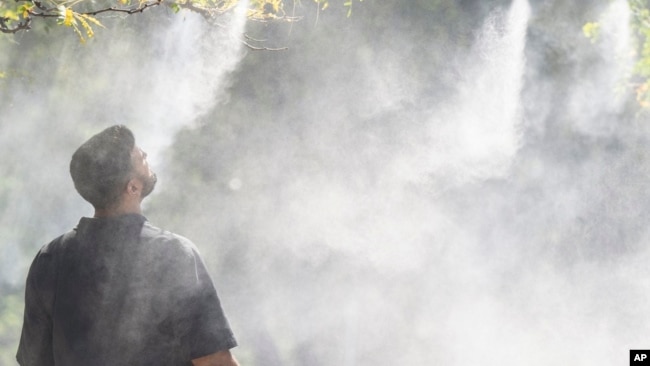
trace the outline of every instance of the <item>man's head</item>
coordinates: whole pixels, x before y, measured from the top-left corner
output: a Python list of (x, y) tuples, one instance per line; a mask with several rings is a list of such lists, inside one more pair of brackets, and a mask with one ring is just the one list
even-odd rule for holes
[(81, 196), (97, 209), (108, 209), (119, 205), (126, 190), (131, 190), (139, 195), (140, 200), (152, 192), (156, 182), (156, 175), (151, 172), (146, 161), (146, 153), (136, 146), (133, 133), (126, 127), (122, 125), (112, 126), (93, 136), (76, 150), (72, 157), (70, 164), (70, 171), (75, 187)]

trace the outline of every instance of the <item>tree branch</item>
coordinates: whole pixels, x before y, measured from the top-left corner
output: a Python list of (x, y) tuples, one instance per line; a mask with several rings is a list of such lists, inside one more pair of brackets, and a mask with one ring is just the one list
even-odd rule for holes
[[(0, 17), (0, 33), (8, 33), (13, 34), (23, 30), (27, 30), (32, 29), (31, 25), (33, 18), (62, 18), (60, 7), (49, 7), (46, 5), (56, 4), (56, 1), (53, 2), (40, 0), (13, 0), (17, 3), (26, 2), (31, 2), (33, 6), (26, 9), (22, 20), (18, 21), (7, 17)], [(176, 11), (179, 9), (186, 9), (202, 15), (208, 19), (214, 19), (218, 16), (232, 9), (233, 5), (221, 4), (220, 2), (221, 7), (217, 6), (213, 7), (205, 7), (197, 4), (191, 0), (188, 0), (176, 3), (172, 2), (170, 6)], [(164, 0), (149, 0), (134, 8), (125, 8), (112, 6), (95, 10), (73, 12), (78, 15), (89, 16), (93, 17), (103, 13), (121, 13), (129, 15), (138, 13), (142, 13), (147, 9), (162, 4)], [(260, 22), (276, 21), (293, 22), (299, 21), (302, 17), (292, 16), (288, 16), (282, 12), (279, 14), (263, 13), (269, 16), (269, 19), (252, 16), (248, 18)], [(246, 47), (252, 50), (258, 50), (277, 51), (286, 50), (288, 47), (275, 48), (258, 46), (253, 44), (264, 42), (244, 35), (245, 39), (242, 41)], [(70, 3), (70, 8), (82, 0)]]
[[(0, 17), (0, 33), (13, 34), (18, 33), (19, 31), (31, 29), (32, 18), (36, 17), (45, 18), (57, 18), (61, 16), (57, 8), (49, 8), (45, 6), (39, 1), (33, 1), (34, 6), (37, 11), (30, 10), (29, 15), (19, 22), (10, 26), (10, 19), (5, 17)], [(112, 12), (117, 13), (122, 13), (130, 15), (143, 12), (147, 9), (161, 4), (164, 0), (155, 0), (153, 1), (144, 3), (136, 8), (124, 8), (110, 7), (97, 10), (82, 12), (78, 13), (84, 15), (95, 16), (102, 13)], [(15, 0), (16, 3), (23, 2), (29, 2), (29, 0)]]
[(244, 36), (243, 44), (248, 48), (255, 51), (283, 51), (288, 49), (288, 47), (284, 47), (274, 48), (267, 47), (255, 46), (249, 42), (257, 42), (261, 43), (267, 41), (253, 38), (245, 33)]
[(210, 8), (198, 6), (191, 1), (187, 1), (183, 3), (176, 3), (179, 8), (186, 9), (197, 13), (202, 15), (206, 18), (212, 18), (216, 15), (220, 15), (226, 12), (231, 8)]
[(157, 6), (161, 4), (163, 0), (155, 0), (157, 1), (145, 3), (140, 6), (136, 8), (130, 9), (119, 8), (111, 7), (94, 11), (86, 12), (81, 12), (80, 14), (88, 15), (93, 16), (103, 13), (108, 12), (113, 12), (129, 14), (141, 13), (145, 10), (151, 7)]
[(0, 32), (3, 33), (10, 34), (14, 34), (22, 30), (27, 30), (31, 29), (31, 18), (27, 18), (24, 20), (20, 22), (15, 26), (10, 28), (7, 24), (8, 18), (0, 17)]
[(264, 47), (254, 46), (249, 43), (245, 41), (242, 43), (248, 48), (254, 51), (281, 51), (288, 50), (288, 47), (272, 48), (268, 47)]

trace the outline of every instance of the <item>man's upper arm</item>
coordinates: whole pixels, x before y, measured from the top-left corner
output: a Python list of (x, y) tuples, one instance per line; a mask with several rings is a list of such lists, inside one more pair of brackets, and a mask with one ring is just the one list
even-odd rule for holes
[(182, 287), (179, 293), (180, 297), (180, 302), (178, 322), (178, 333), (192, 360), (200, 360), (209, 355), (211, 361), (217, 360), (227, 362), (230, 358), (230, 363), (222, 363), (226, 365), (237, 365), (228, 350), (237, 346), (236, 340), (225, 315), (217, 291), (198, 251), (193, 248), (189, 260), (189, 268), (184, 272), (184, 276), (178, 278)]
[(226, 350), (225, 351), (221, 351), (202, 357), (191, 360), (194, 366), (239, 366), (239, 364), (233, 356), (230, 351)]
[(19, 364), (25, 366), (36, 365), (41, 366), (54, 365), (52, 343), (52, 330), (51, 307), (53, 299), (53, 282), (55, 277), (51, 255), (39, 252), (32, 264), (26, 281), (24, 318), (20, 342), (16, 357)]

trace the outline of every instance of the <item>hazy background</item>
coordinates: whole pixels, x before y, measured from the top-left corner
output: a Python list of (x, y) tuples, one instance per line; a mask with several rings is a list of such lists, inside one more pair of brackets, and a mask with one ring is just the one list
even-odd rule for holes
[[(581, 365), (626, 364), (630, 349), (649, 349), (650, 256), (646, 226), (650, 172), (648, 118), (639, 110), (628, 82), (633, 56), (626, 1), (433, 1), (386, 2), (367, 0), (354, 3), (352, 18), (336, 5), (319, 14), (309, 1), (302, 4), (303, 21), (294, 24), (248, 23), (237, 13), (208, 22), (198, 15), (159, 8), (138, 16), (108, 18), (94, 40), (83, 46), (69, 29), (58, 27), (0, 40), (0, 111), (0, 296), (0, 364), (12, 365), (21, 325), (23, 281), (34, 254), (46, 242), (75, 226), (80, 216), (93, 212), (74, 190), (66, 168), (76, 146), (109, 124), (129, 124), (160, 177), (156, 193), (146, 201), (145, 214), (152, 223), (191, 238), (203, 253), (241, 346), (234, 351), (243, 365)], [(269, 47), (289, 46), (287, 51), (253, 51), (242, 44), (242, 31)], [(595, 43), (582, 35), (583, 23), (601, 21), (602, 35)]]

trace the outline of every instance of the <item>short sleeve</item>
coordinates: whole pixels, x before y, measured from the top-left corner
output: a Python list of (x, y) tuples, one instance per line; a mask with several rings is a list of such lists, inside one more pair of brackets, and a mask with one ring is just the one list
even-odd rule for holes
[(190, 279), (188, 278), (179, 310), (179, 329), (181, 333), (181, 340), (191, 359), (202, 357), (216, 352), (230, 349), (238, 345), (223, 310), (213, 282), (198, 252), (193, 248), (191, 262), (193, 268)]
[(52, 305), (54, 293), (55, 270), (52, 255), (41, 250), (34, 260), (30, 268), (26, 282), (24, 318), (22, 331), (18, 351), (16, 357), (19, 364), (23, 366), (45, 366), (54, 365), (52, 342)]

